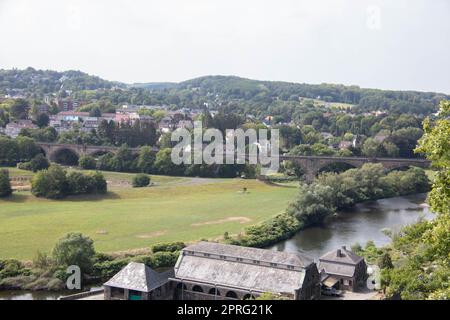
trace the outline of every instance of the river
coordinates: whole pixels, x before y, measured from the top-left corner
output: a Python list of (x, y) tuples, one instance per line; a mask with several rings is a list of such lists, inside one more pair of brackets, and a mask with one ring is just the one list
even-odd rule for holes
[(336, 217), (331, 218), (327, 222), (320, 226), (311, 227), (300, 231), (295, 236), (272, 247), (272, 249), (281, 251), (298, 252), (315, 260), (325, 253), (343, 246), (351, 247), (353, 244), (358, 243), (364, 246), (369, 240), (373, 240), (377, 246), (381, 246), (389, 244), (391, 240), (383, 231), (386, 230), (397, 231), (403, 226), (417, 222), (420, 217), (427, 219), (432, 219), (433, 215), (425, 203), (426, 194), (416, 194), (409, 196), (399, 197), (384, 199), (358, 204), (353, 209), (339, 212)]
[[(357, 242), (364, 246), (367, 241), (372, 240), (379, 246), (389, 244), (390, 238), (382, 231), (386, 228), (396, 232), (403, 226), (414, 223), (421, 217), (432, 219), (433, 215), (425, 204), (426, 194), (416, 194), (416, 195), (392, 198), (358, 204), (352, 210), (342, 211), (323, 225), (309, 228), (300, 231), (292, 238), (274, 246), (270, 249), (282, 251), (299, 252), (317, 261), (322, 254), (345, 245), (349, 247)], [(27, 300), (39, 299), (48, 300), (56, 299), (65, 293), (13, 291), (0, 291), (0, 300), (18, 299)]]

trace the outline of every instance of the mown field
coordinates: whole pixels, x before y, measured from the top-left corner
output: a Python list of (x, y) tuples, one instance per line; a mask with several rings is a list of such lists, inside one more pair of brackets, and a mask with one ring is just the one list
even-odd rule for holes
[[(173, 241), (192, 241), (204, 238), (209, 239), (220, 237), (227, 231), (231, 234), (239, 233), (247, 226), (257, 223), (283, 211), (296, 194), (296, 187), (271, 186), (255, 180), (231, 179), (208, 179), (177, 177), (152, 176), (153, 187), (134, 189), (128, 185), (132, 175), (123, 173), (105, 173), (109, 186), (109, 193), (104, 196), (84, 196), (70, 197), (63, 200), (51, 200), (36, 198), (27, 191), (15, 192), (12, 197), (0, 200), (0, 258), (32, 259), (38, 250), (49, 252), (59, 238), (69, 232), (81, 232), (94, 239), (96, 249), (103, 252), (123, 251), (147, 247), (158, 242)], [(31, 174), (17, 169), (10, 169), (11, 176)], [(245, 193), (241, 192), (245, 186), (249, 190)]]

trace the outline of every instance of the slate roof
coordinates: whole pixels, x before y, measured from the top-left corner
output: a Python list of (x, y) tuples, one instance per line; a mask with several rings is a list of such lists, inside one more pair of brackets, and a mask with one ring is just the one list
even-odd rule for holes
[(211, 242), (206, 242), (202, 241), (184, 248), (183, 251), (191, 251), (221, 255), (262, 261), (272, 263), (276, 263), (304, 267), (309, 265), (314, 262), (310, 259), (295, 253), (277, 251), (247, 247)]
[(208, 284), (258, 292), (266, 292), (294, 294), (294, 290), (301, 289), (305, 275), (305, 267), (309, 266), (312, 262), (303, 258), (297, 254), (229, 245), (207, 242), (200, 242), (184, 248), (175, 267), (175, 277), (180, 280), (199, 282)]
[(134, 290), (142, 292), (149, 292), (163, 285), (168, 282), (168, 278), (173, 276), (173, 271), (162, 273), (158, 273), (153, 270), (149, 267), (142, 263), (131, 262), (126, 266), (109, 280), (109, 281), (104, 284), (106, 286)]
[(355, 273), (356, 266), (363, 258), (353, 253), (352, 251), (348, 250), (344, 247), (334, 250), (329, 252), (319, 258), (319, 270), (324, 270), (326, 274), (331, 274), (344, 276), (349, 277), (353, 277)]
[[(350, 264), (355, 265), (359, 263), (363, 258), (355, 254), (351, 251), (346, 249), (346, 247), (342, 247), (342, 248), (331, 251), (321, 256), (319, 260), (322, 261), (337, 262)], [(337, 255), (339, 251), (340, 255)]]

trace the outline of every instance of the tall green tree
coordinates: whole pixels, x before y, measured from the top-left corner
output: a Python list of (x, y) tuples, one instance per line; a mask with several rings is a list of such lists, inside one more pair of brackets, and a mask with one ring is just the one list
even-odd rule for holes
[(139, 154), (138, 161), (137, 165), (139, 170), (144, 173), (151, 173), (152, 171), (156, 156), (154, 151), (153, 151), (151, 147), (145, 146), (141, 148)]
[(0, 170), (0, 197), (5, 197), (11, 195), (12, 191), (12, 190), (9, 178), (9, 172), (6, 170)]
[(52, 255), (58, 265), (65, 267), (73, 265), (79, 266), (83, 272), (90, 272), (92, 269), (95, 252), (93, 241), (91, 238), (84, 236), (80, 233), (70, 233), (66, 235), (66, 236), (59, 240), (53, 250)]

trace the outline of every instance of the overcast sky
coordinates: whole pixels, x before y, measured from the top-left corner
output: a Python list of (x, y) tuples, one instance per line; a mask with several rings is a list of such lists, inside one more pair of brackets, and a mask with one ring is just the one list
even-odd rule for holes
[(30, 66), (35, 68), (61, 70), (76, 69), (108, 79), (126, 82), (181, 81), (200, 76), (213, 74), (234, 75), (256, 79), (316, 83), (339, 83), (387, 89), (410, 89), (450, 93), (450, 1), (446, 0), (274, 0), (141, 0), (0, 0), (0, 68), (23, 68)]

